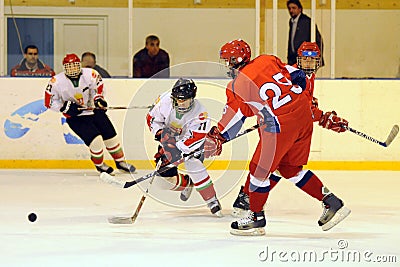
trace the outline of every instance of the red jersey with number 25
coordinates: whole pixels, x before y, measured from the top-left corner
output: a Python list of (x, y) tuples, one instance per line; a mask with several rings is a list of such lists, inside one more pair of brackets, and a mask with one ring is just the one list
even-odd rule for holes
[(311, 114), (309, 102), (307, 95), (303, 93), (304, 89), (297, 85), (292, 85), (290, 74), (298, 69), (284, 63), (277, 57), (270, 55), (261, 55), (239, 70), (238, 76), (232, 81), (228, 85), (226, 89), (227, 101), (222, 117), (219, 123), (219, 128), (222, 134), (225, 133), (231, 137), (236, 135), (238, 126), (243, 122), (246, 117), (257, 116), (259, 122), (265, 122), (266, 126), (265, 131), (273, 133), (279, 133), (286, 128), (292, 128), (293, 124), (302, 123), (302, 120), (311, 120)]

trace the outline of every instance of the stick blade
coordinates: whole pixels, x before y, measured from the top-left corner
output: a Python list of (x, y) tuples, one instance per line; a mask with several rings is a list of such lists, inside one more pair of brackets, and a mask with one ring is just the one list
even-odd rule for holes
[(120, 188), (124, 188), (125, 182), (122, 182), (118, 180), (113, 176), (105, 172), (102, 172), (100, 175), (100, 180), (102, 180), (104, 182)]
[(133, 224), (134, 222), (131, 217), (123, 217), (113, 216), (108, 218), (108, 222), (112, 224)]
[(394, 125), (386, 141), (385, 142), (386, 147), (390, 145), (396, 137), (398, 135), (399, 131), (399, 127), (398, 125)]

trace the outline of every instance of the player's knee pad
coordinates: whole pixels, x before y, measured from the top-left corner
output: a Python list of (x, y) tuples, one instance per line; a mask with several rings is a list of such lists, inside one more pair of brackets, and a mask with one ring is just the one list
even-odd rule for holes
[(191, 158), (187, 160), (184, 162), (187, 173), (191, 178), (194, 183), (195, 183), (199, 182), (203, 180), (207, 177), (209, 176), (207, 171), (204, 165), (201, 161), (200, 159), (195, 158)]
[(103, 140), (101, 136), (99, 135), (97, 136), (93, 139), (89, 145), (89, 149), (94, 152), (98, 152), (102, 150), (103, 148)]
[(189, 158), (191, 159), (185, 160), (184, 165), (185, 163), (185, 167), (189, 173), (189, 174), (192, 172), (200, 172), (206, 170), (205, 166), (204, 165), (201, 161), (200, 159), (196, 158)]
[(113, 137), (109, 139), (105, 140), (104, 139), (104, 144), (105, 144), (107, 148), (112, 148), (120, 144), (120, 141), (118, 137), (116, 136)]
[(278, 171), (281, 176), (287, 179), (297, 176), (300, 171), (302, 171), (303, 167), (304, 166), (296, 166), (282, 165), (284, 166), (279, 166)]
[(255, 177), (259, 178), (263, 178), (263, 179), (268, 177), (270, 173), (269, 170), (267, 170), (261, 167), (257, 164), (252, 162), (250, 162), (249, 166), (249, 170), (251, 174)]

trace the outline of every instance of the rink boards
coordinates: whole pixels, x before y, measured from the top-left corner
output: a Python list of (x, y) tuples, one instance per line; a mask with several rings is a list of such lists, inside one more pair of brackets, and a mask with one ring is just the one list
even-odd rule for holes
[[(0, 86), (3, 91), (2, 97), (0, 143), (2, 150), (0, 154), (0, 168), (91, 168), (88, 151), (79, 138), (69, 129), (60, 113), (44, 109), (42, 100), (48, 80), (40, 78), (0, 78)], [(316, 80), (315, 96), (319, 99), (319, 107), (325, 111), (335, 110), (338, 114), (348, 120), (350, 126), (384, 142), (393, 125), (400, 123), (399, 114), (396, 110), (397, 102), (400, 97), (400, 80)], [(315, 169), (352, 170), (400, 170), (400, 142), (396, 139), (387, 149), (351, 133), (338, 134), (315, 126), (309, 165)], [(149, 168), (157, 145), (148, 131), (145, 121), (146, 109), (129, 109), (127, 110), (111, 110), (107, 112), (121, 137), (124, 149), (128, 160), (134, 162), (138, 168)], [(110, 106), (150, 106), (158, 95), (170, 89), (176, 79), (145, 80), (139, 79), (105, 79), (106, 91), (106, 98)], [(224, 148), (223, 155), (207, 165), (211, 169), (242, 169), (246, 167), (257, 142), (257, 134), (254, 132)], [(216, 121), (220, 118), (225, 101), (225, 86), (229, 80), (223, 79), (194, 79), (198, 87), (198, 99), (207, 107), (210, 117)], [(250, 118), (246, 123), (246, 127), (254, 125), (256, 120)]]

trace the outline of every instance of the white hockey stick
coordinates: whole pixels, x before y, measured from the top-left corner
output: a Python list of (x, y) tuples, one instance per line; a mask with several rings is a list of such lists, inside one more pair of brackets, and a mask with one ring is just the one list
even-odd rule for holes
[(149, 109), (153, 106), (149, 105), (151, 106), (113, 106), (100, 108), (94, 107), (83, 107), (77, 109), (79, 110), (93, 110), (97, 109), (104, 110), (119, 110), (136, 109)]
[(384, 147), (388, 147), (393, 141), (397, 135), (399, 131), (399, 127), (398, 125), (394, 125), (391, 130), (386, 140), (386, 141), (383, 142), (376, 139), (364, 133), (354, 129), (348, 126), (344, 126), (345, 129), (350, 131), (351, 132), (368, 140), (378, 144)]
[[(134, 213), (131, 217), (125, 217), (115, 216), (108, 218), (108, 222), (112, 224), (133, 224), (136, 220), (143, 205), (146, 198), (147, 198), (149, 190), (152, 185), (155, 175), (151, 178), (151, 179), (147, 188), (146, 189), (145, 193), (142, 196), (136, 209)], [(162, 161), (160, 159), (159, 162), (157, 164), (156, 169), (158, 169)]]

